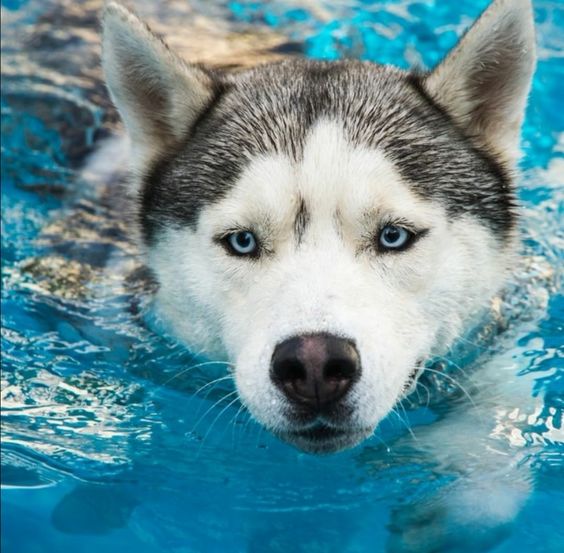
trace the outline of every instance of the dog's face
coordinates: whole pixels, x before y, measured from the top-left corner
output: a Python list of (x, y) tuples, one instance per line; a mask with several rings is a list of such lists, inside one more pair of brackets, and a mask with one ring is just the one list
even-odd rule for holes
[(286, 62), (228, 76), (182, 63), (123, 7), (110, 3), (105, 16), (104, 64), (110, 89), (131, 134), (136, 191), (140, 200), (140, 218), (150, 266), (161, 283), (156, 305), (174, 333), (193, 348), (232, 361), (241, 400), (264, 426), (306, 451), (327, 452), (354, 445), (372, 433), (417, 376), (418, 368), (429, 356), (447, 349), (470, 315), (485, 304), (500, 285), (514, 242), (515, 213), (510, 174), (534, 61), (532, 22), (529, 2), (496, 1), (444, 62), (431, 74), (417, 77), (388, 67), (357, 63)]
[[(434, 349), (445, 346), (458, 332), (468, 312), (486, 302), (500, 282), (505, 260), (504, 239), (468, 214), (449, 220), (449, 207), (436, 198), (424, 195), (401, 173), (400, 166), (386, 149), (352, 142), (338, 119), (322, 118), (307, 131), (297, 160), (282, 151), (251, 156), (228, 190), (222, 191), (215, 202), (202, 206), (194, 226), (166, 224), (156, 235), (148, 257), (160, 283), (159, 310), (181, 339), (215, 355), (225, 353), (234, 364), (237, 387), (245, 404), (260, 422), (305, 449), (332, 449), (352, 444), (371, 433), (405, 390), (419, 365)], [(180, 157), (163, 170), (158, 186), (173, 190), (176, 172), (185, 173), (187, 165)], [(511, 216), (508, 205), (495, 206), (511, 229)], [(482, 184), (497, 186), (493, 176), (484, 171)], [(472, 155), (467, 153), (457, 170), (473, 163)], [(438, 162), (431, 168), (421, 168), (422, 173), (442, 170)], [(222, 158), (227, 152), (216, 151), (214, 157)]]

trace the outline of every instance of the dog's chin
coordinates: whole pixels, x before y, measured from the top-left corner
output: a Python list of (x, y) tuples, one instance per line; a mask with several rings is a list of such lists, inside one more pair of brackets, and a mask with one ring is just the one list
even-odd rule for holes
[(357, 430), (359, 429), (335, 429), (328, 426), (320, 425), (305, 430), (278, 432), (277, 434), (279, 438), (304, 452), (314, 454), (330, 454), (354, 447), (360, 443), (373, 433), (371, 429)]

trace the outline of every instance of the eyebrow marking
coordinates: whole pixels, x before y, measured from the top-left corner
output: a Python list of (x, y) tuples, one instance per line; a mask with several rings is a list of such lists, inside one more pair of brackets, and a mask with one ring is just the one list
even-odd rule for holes
[(338, 235), (342, 240), (343, 236), (343, 223), (341, 211), (337, 208), (334, 213), (333, 216), (333, 221), (335, 229)]
[(305, 202), (302, 197), (299, 202), (298, 208), (295, 219), (294, 224), (294, 229), (296, 244), (299, 245), (302, 241), (310, 219), (310, 216), (306, 206)]

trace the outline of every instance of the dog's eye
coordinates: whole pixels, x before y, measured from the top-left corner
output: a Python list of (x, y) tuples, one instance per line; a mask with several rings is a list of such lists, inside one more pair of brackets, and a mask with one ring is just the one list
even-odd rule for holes
[(228, 234), (225, 238), (225, 241), (230, 251), (234, 254), (240, 256), (253, 256), (257, 254), (258, 248), (258, 243), (253, 233), (249, 231), (239, 231)]
[(380, 232), (378, 240), (380, 249), (386, 251), (400, 251), (406, 249), (410, 244), (415, 236), (414, 233), (400, 226), (394, 225), (386, 225)]

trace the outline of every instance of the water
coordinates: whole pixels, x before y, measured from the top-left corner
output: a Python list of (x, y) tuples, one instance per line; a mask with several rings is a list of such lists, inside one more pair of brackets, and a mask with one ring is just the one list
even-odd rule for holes
[[(81, 171), (81, 164), (96, 142), (116, 129), (117, 119), (106, 98), (98, 69), (97, 17), (101, 1), (2, 0), (2, 548), (9, 553), (76, 551), (197, 552), (359, 552), (384, 550), (410, 513), (458, 483), (479, 473), (481, 444), (463, 472), (423, 454), (403, 423), (391, 415), (372, 439), (353, 450), (328, 457), (303, 455), (273, 438), (252, 421), (238, 403), (230, 383), (222, 366), (205, 363), (156, 330), (150, 309), (151, 283), (137, 262), (115, 176)], [(556, 0), (535, 1), (539, 46), (539, 63), (525, 125), (520, 195), (524, 210), (521, 267), (500, 304), (501, 322), (489, 321), (465, 339), (443, 363), (454, 378), (463, 378), (455, 363), (487, 387), (490, 374), (505, 370), (506, 386), (514, 392), (509, 405), (494, 395), (488, 399), (496, 416), (485, 420), (484, 448), (496, 449), (533, 491), (511, 522), (482, 539), (474, 528), (467, 551), (561, 551), (564, 547), (564, 443), (561, 414), (564, 406), (563, 309), (560, 263), (563, 255), (564, 115), (561, 106), (564, 6)], [(399, 65), (432, 66), (487, 3), (483, 0), (451, 2), (393, 0), (388, 2), (291, 0), (277, 2), (146, 0), (135, 4), (183, 53), (210, 60), (254, 62), (258, 49), (266, 59), (297, 52), (326, 59), (351, 56)], [(402, 407), (416, 437), (470, 412), (470, 402), (455, 384), (439, 376), (425, 380), (429, 395), (413, 394)], [(444, 436), (465, 451), (464, 436)]]

